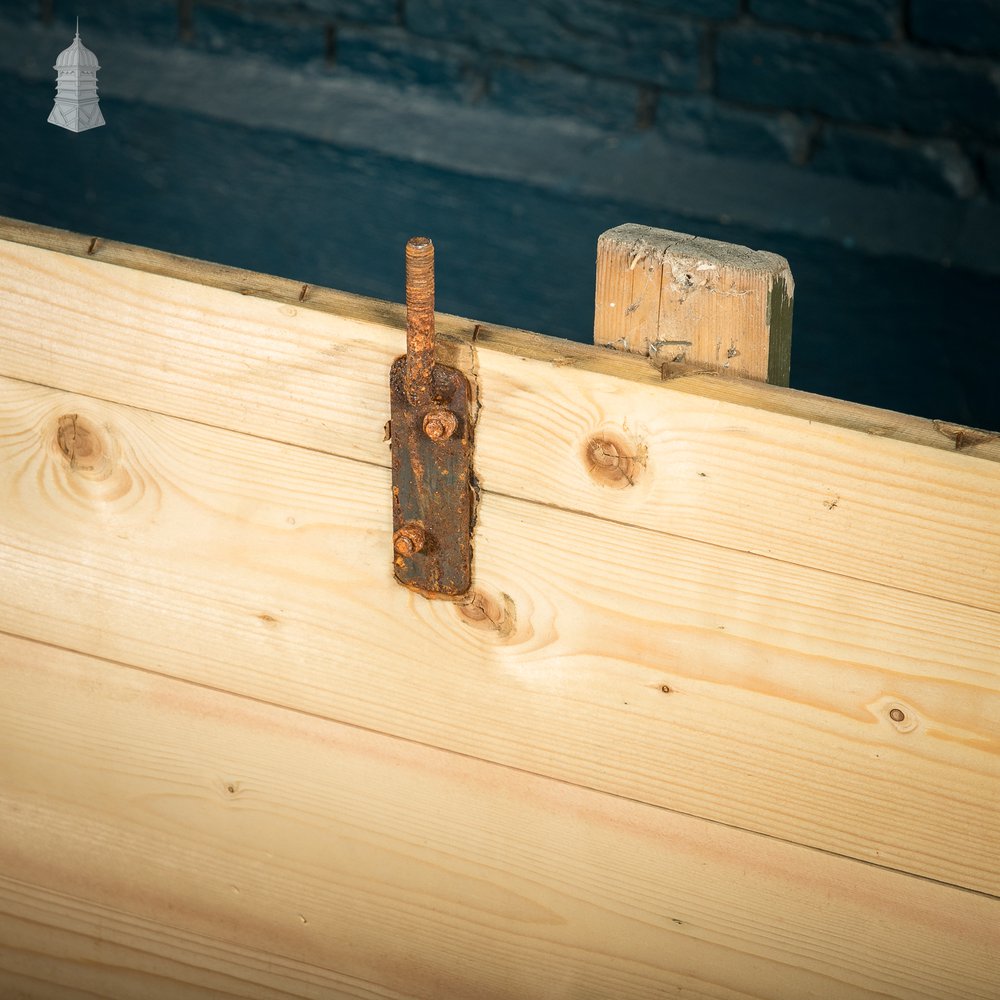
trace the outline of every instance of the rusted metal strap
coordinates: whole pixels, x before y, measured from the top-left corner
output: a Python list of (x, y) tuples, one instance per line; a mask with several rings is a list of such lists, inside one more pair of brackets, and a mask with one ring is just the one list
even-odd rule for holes
[(430, 239), (415, 236), (406, 245), (407, 354), (394, 361), (390, 372), (394, 571), (398, 582), (429, 597), (461, 597), (471, 588), (472, 525), (474, 507), (472, 394), (468, 379), (456, 369), (434, 362), (434, 250)]

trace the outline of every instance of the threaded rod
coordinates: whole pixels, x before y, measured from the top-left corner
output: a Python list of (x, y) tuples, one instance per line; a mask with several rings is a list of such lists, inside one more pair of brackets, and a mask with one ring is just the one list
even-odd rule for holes
[(434, 247), (428, 237), (413, 237), (406, 243), (406, 305), (407, 327), (407, 358), (404, 387), (407, 398), (411, 404), (429, 403), (432, 399), (432, 375), (434, 363), (435, 328), (434, 305)]

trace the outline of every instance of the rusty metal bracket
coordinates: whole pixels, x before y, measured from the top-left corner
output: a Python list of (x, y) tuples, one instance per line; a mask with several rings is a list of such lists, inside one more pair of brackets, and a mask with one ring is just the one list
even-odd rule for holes
[(474, 500), (472, 394), (468, 379), (458, 370), (435, 362), (434, 291), (434, 250), (430, 239), (415, 236), (406, 244), (407, 354), (393, 362), (390, 374), (394, 573), (400, 583), (429, 597), (459, 598), (470, 589)]

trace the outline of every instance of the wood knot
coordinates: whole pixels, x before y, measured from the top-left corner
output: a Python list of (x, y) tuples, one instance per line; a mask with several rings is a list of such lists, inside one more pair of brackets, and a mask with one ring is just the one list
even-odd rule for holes
[(234, 799), (242, 797), (244, 790), (242, 783), (240, 781), (232, 779), (222, 779), (220, 785), (220, 790), (224, 799)]
[(922, 727), (922, 721), (919, 714), (913, 707), (900, 700), (892, 694), (885, 694), (867, 706), (877, 720), (888, 724), (896, 733), (903, 734), (914, 732)]
[(913, 709), (898, 702), (891, 702), (886, 707), (886, 715), (893, 726), (899, 733), (910, 733), (919, 726), (919, 719)]
[(592, 479), (601, 486), (617, 489), (623, 489), (635, 485), (644, 470), (646, 462), (646, 450), (644, 446), (615, 432), (603, 431), (588, 439), (584, 447), (584, 463)]
[(68, 414), (58, 417), (57, 444), (63, 455), (74, 469), (79, 466), (86, 468), (91, 467), (95, 451), (99, 451), (99, 443), (85, 421), (81, 421), (78, 414)]
[(88, 505), (115, 503), (121, 512), (144, 498), (147, 485), (132, 462), (123, 461), (121, 445), (110, 425), (80, 413), (63, 413), (56, 416), (46, 430), (44, 439), (57, 473), (56, 481), (66, 494)]
[(493, 633), (501, 639), (508, 639), (513, 635), (517, 628), (516, 609), (513, 599), (507, 594), (502, 592), (494, 594), (481, 588), (475, 588), (464, 601), (456, 605), (457, 612), (464, 623), (474, 628)]
[(59, 416), (56, 429), (55, 442), (57, 450), (72, 472), (86, 479), (97, 481), (105, 480), (113, 475), (115, 465), (110, 441), (98, 426), (76, 412)]

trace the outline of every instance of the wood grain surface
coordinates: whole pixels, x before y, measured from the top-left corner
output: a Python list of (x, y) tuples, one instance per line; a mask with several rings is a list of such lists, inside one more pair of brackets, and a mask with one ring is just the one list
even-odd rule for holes
[[(440, 357), (474, 377), (480, 400), (476, 466), (484, 490), (517, 497), (985, 608), (1000, 610), (1000, 529), (995, 508), (1000, 479), (1000, 441), (990, 435), (747, 381), (701, 376), (663, 380), (647, 362), (615, 352), (439, 316)], [(388, 418), (387, 367), (403, 351), (402, 310), (391, 305), (143, 250), (6, 223), (0, 235), (62, 245), (73, 256), (14, 242), (0, 243), (2, 374), (387, 466), (383, 427)]]
[(114, 904), (100, 905), (88, 899), (0, 875), (0, 994), (7, 1000), (215, 1000), (326, 1000), (331, 997), (348, 997), (354, 1000), (403, 1000), (408, 995), (307, 963), (285, 958), (271, 951), (242, 945), (239, 940), (223, 941), (179, 927), (177, 912), (161, 911), (157, 921), (127, 913)]
[(716, 1000), (994, 999), (1000, 975), (1000, 559), (1000, 440), (996, 435), (721, 376), (683, 376), (635, 357), (440, 315), (439, 358), (468, 372), (477, 392), (476, 469), (482, 489), (475, 536), (474, 590), (465, 602), (424, 601), (395, 584), (391, 574), (387, 371), (404, 342), (400, 306), (0, 219), (0, 996), (49, 1000), (316, 996), (394, 1000), (683, 997)]
[[(0, 636), (1, 864), (18, 878), (0, 883), (0, 986), (43, 997), (232, 996), (237, 968), (258, 988), (243, 995), (331, 997), (484, 998), (688, 998), (798, 1000), (808, 997), (985, 1000), (995, 995), (1000, 949), (995, 901), (960, 890), (624, 800), (10, 637)], [(159, 988), (142, 994), (137, 985), (155, 974)]]
[(483, 495), (476, 537), (476, 591), (467, 603), (427, 602), (395, 584), (390, 563), (391, 510), (386, 469), (10, 380), (0, 380), (0, 629), (228, 690), (985, 891), (999, 891), (1000, 805), (997, 800), (1000, 614), (500, 496)]
[(789, 381), (794, 283), (788, 261), (778, 254), (638, 224), (625, 224), (602, 233), (598, 240), (594, 332), (594, 343), (651, 357), (658, 365), (686, 365), (787, 386)]

